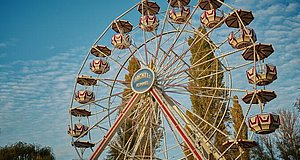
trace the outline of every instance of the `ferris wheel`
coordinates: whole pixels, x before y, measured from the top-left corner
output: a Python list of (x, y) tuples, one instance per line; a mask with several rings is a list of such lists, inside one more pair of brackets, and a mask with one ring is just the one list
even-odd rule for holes
[[(71, 101), (69, 112), (70, 123), (68, 133), (72, 138), (72, 143), (80, 159), (184, 159), (188, 158), (203, 159), (233, 159), (229, 153), (233, 150), (241, 156), (245, 150), (256, 145), (255, 141), (251, 140), (252, 136), (246, 139), (240, 139), (237, 135), (242, 131), (242, 122), (236, 135), (230, 135), (226, 129), (233, 96), (242, 94), (244, 114), (243, 122), (248, 122), (249, 129), (256, 134), (266, 134), (274, 132), (280, 125), (279, 115), (264, 112), (267, 103), (276, 97), (276, 93), (265, 88), (277, 78), (276, 66), (267, 63), (267, 59), (274, 51), (272, 45), (258, 42), (254, 29), (248, 27), (254, 18), (251, 11), (233, 8), (222, 0), (201, 0), (197, 1), (183, 0), (169, 0), (156, 2), (148, 0), (143, 0), (130, 8), (110, 23), (89, 50), (83, 62), (75, 79), (74, 92)], [(261, 108), (256, 115), (250, 116), (257, 108)], [(245, 81), (246, 84), (237, 81)]]

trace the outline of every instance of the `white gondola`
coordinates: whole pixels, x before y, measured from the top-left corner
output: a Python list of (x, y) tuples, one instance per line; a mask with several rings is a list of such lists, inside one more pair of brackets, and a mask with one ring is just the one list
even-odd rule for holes
[(90, 64), (90, 70), (95, 73), (98, 74), (103, 74), (109, 71), (110, 70), (110, 66), (108, 62), (105, 60), (99, 59), (101, 60), (93, 60)]
[(268, 113), (262, 113), (264, 114), (259, 114), (252, 117), (248, 119), (248, 124), (252, 131), (258, 134), (268, 134), (273, 132), (277, 129), (279, 128), (280, 124), (280, 119), (279, 115), (272, 114)]
[(80, 124), (82, 123), (76, 123), (78, 124), (74, 124), (74, 128), (71, 128), (69, 125), (68, 133), (69, 135), (76, 138), (80, 136), (82, 136), (82, 137), (86, 135), (87, 135), (88, 132), (86, 132), (89, 128), (90, 127)]
[(237, 34), (233, 34), (235, 33), (231, 32), (228, 38), (228, 43), (234, 48), (239, 49), (252, 45), (257, 40), (256, 35), (253, 29), (247, 28), (242, 28), (244, 29), (240, 29)]
[(277, 73), (276, 66), (274, 66), (270, 64), (265, 64), (260, 68), (256, 68), (256, 77), (255, 74), (255, 68), (253, 67), (246, 72), (247, 74), (248, 81), (251, 85), (252, 84), (255, 82), (256, 82), (256, 85), (261, 86), (267, 85), (271, 83), (275, 80), (277, 79)]
[(140, 18), (139, 27), (140, 28), (143, 30), (145, 30), (147, 32), (151, 32), (157, 30), (158, 26), (159, 26), (159, 22), (158, 18), (154, 15), (146, 15), (144, 16), (143, 16)]
[(113, 36), (111, 42), (114, 47), (118, 49), (126, 49), (130, 47), (131, 43), (131, 39), (129, 35), (127, 34), (117, 34)]
[(75, 95), (75, 100), (80, 103), (83, 104), (90, 102), (95, 100), (95, 96), (94, 92), (85, 90), (79, 90), (81, 91), (77, 91), (77, 93)]
[(213, 9), (211, 10), (205, 10), (202, 14), (200, 18), (202, 24), (206, 27), (211, 28), (216, 27), (216, 28), (221, 26), (223, 23), (224, 22), (220, 23), (224, 17), (224, 16), (219, 10)]
[(185, 23), (188, 19), (190, 15), (190, 8), (188, 7), (178, 7), (180, 8), (175, 7), (177, 8), (172, 8), (169, 13), (169, 17), (171, 21), (172, 22), (177, 24), (181, 24)]

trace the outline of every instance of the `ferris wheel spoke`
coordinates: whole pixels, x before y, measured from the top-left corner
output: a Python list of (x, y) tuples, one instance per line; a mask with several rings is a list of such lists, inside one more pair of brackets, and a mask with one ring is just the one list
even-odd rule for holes
[[(211, 43), (209, 39), (207, 39), (208, 34), (212, 32), (212, 29), (210, 30), (204, 34), (201, 33), (196, 30), (196, 33), (201, 35), (202, 36), (198, 39), (196, 40), (195, 38), (194, 40), (186, 50), (186, 51), (183, 52), (181, 56), (182, 57), (186, 56), (186, 55), (190, 49), (192, 47), (201, 40), (204, 39), (212, 46), (213, 46), (213, 49), (203, 57), (199, 60), (196, 63), (196, 64), (204, 58), (215, 51), (218, 48), (226, 42), (228, 41), (226, 40), (225, 40), (218, 46), (214, 45), (216, 44)], [(173, 65), (173, 63), (174, 63), (179, 59), (177, 59), (171, 63), (172, 64), (167, 67), (169, 67)], [(240, 49), (235, 52), (238, 52), (247, 48), (247, 47)], [(200, 47), (198, 50), (199, 52)], [(229, 55), (224, 55), (227, 56)], [(225, 21), (224, 19), (223, 21)], [(251, 47), (250, 45), (249, 47)]]
[(100, 79), (96, 79), (102, 82), (109, 83), (111, 83), (115, 81), (115, 84), (120, 86), (121, 88), (121, 86), (124, 87), (128, 88), (129, 85), (130, 87), (130, 83), (124, 80), (118, 79), (104, 78), (98, 78)]
[[(99, 82), (110, 88), (114, 87), (120, 89), (124, 89), (124, 85), (121, 83), (115, 83), (115, 86), (113, 86), (113, 85), (106, 82), (107, 79), (98, 79)], [(117, 80), (116, 80), (116, 82), (121, 82)], [(119, 85), (122, 84), (121, 86)], [(110, 82), (112, 82), (111, 80)], [(127, 87), (126, 85), (125, 87)]]
[[(146, 32), (147, 31), (143, 30), (143, 34), (144, 44), (143, 43), (144, 47), (145, 59), (146, 66), (148, 66), (149, 65), (148, 60), (148, 54), (147, 45), (147, 41), (145, 40), (147, 40), (146, 36)], [(145, 16), (144, 13), (143, 9), (142, 12), (143, 14), (141, 15)]]
[[(162, 66), (160, 68), (160, 70), (158, 70), (158, 74), (160, 74), (163, 70), (167, 70), (165, 68), (172, 62), (170, 61), (175, 61), (174, 59), (178, 58), (179, 59), (182, 61), (184, 62), (182, 63), (188, 64), (182, 60), (184, 59), (178, 55), (180, 54), (178, 54), (173, 50), (169, 51), (173, 54), (168, 54), (167, 51), (166, 51), (162, 48), (159, 49), (164, 53), (160, 59), (163, 59), (162, 57), (164, 56), (165, 58), (158, 64), (161, 64), (158, 66)], [(181, 43), (174, 47), (174, 49), (177, 47), (183, 46), (186, 42), (185, 41)], [(165, 64), (165, 61), (163, 60), (166, 60), (166, 57), (170, 58), (169, 59)]]
[[(163, 35), (166, 25), (168, 14), (168, 13), (167, 11), (164, 16), (164, 18), (160, 34), (159, 34), (157, 46), (156, 45), (155, 57), (158, 57), (159, 48), (160, 48), (162, 40)], [(170, 8), (170, 3), (168, 3), (167, 10), (168, 11)], [(154, 59), (154, 64), (156, 64), (156, 60), (158, 59)]]
[[(164, 84), (167, 86), (170, 84), (175, 83), (181, 83), (185, 80), (189, 80), (186, 78), (180, 78), (182, 79), (178, 78), (183, 75), (185, 73), (187, 76), (188, 77), (191, 79), (194, 79), (192, 75), (188, 72), (186, 72), (176, 75), (174, 79), (170, 80), (165, 80)], [(177, 71), (178, 70), (182, 69), (183, 66), (179, 67), (178, 67)], [(169, 74), (165, 76), (167, 76), (174, 73), (174, 71)]]
[[(229, 66), (224, 68), (223, 70), (215, 72), (216, 73), (213, 73), (201, 76), (202, 77), (197, 77), (192, 79), (188, 79), (190, 80), (188, 82), (184, 82), (178, 83), (176, 84), (186, 84), (190, 82), (194, 82), (196, 80), (200, 80), (214, 76), (224, 74), (224, 73), (239, 69), (250, 65), (250, 64), (254, 64), (253, 63), (252, 61), (248, 62), (247, 62), (243, 64), (242, 64), (232, 67)], [(172, 77), (168, 76), (168, 78), (160, 79), (157, 80), (159, 81), (174, 80), (179, 79), (183, 79), (185, 80), (192, 77), (188, 76), (190, 75), (183, 75), (184, 72), (182, 72), (178, 74), (181, 74), (181, 76), (174, 76)], [(175, 84), (177, 83), (172, 83)], [(200, 69), (199, 71), (201, 71)], [(204, 69), (203, 71), (205, 71)]]
[[(165, 54), (161, 55), (160, 62), (159, 61), (158, 66), (163, 66), (166, 60), (169, 59), (169, 62), (172, 58), (172, 56), (169, 56), (171, 51), (173, 51), (174, 48), (176, 43), (177, 37), (180, 37), (177, 35), (179, 35), (181, 30), (180, 29), (178, 25), (178, 28), (175, 28), (175, 33), (173, 37), (174, 37), (173, 41), (170, 45), (172, 46), (168, 47), (169, 48), (168, 51), (165, 51)], [(161, 46), (160, 48), (162, 48)]]
[[(169, 70), (168, 71), (167, 74), (162, 74), (163, 70), (164, 69), (161, 69), (162, 68), (164, 68), (163, 64), (161, 68), (160, 69), (157, 73), (159, 75), (157, 76), (161, 76), (165, 77), (167, 75), (172, 74), (175, 70), (179, 70), (180, 69), (184, 66), (185, 66), (189, 67), (189, 63), (188, 65), (184, 60), (180, 59), (182, 60), (178, 63), (177, 62), (177, 66), (172, 68), (172, 69)], [(173, 50), (172, 52), (175, 56), (173, 57), (177, 57), (179, 58), (178, 54), (176, 54)], [(163, 50), (162, 49), (163, 53), (167, 53)], [(167, 70), (164, 70), (166, 73)], [(186, 73), (188, 74), (187, 71)]]
[(169, 35), (166, 39), (165, 42), (161, 43), (158, 45), (157, 45), (156, 49), (157, 47), (157, 52), (161, 51), (164, 53), (160, 55), (159, 54), (155, 54), (157, 55), (153, 58), (158, 59), (159, 59), (159, 61), (155, 61), (156, 66), (159, 66), (160, 63), (161, 65), (163, 57), (166, 56), (170, 57), (169, 53), (168, 55), (166, 51), (163, 51), (161, 50), (163, 46), (167, 45), (167, 42), (171, 40), (175, 35), (176, 34), (171, 34), (173, 35)]
[[(174, 73), (177, 70), (179, 70), (183, 68), (184, 66), (189, 67), (189, 64), (187, 63), (181, 58), (180, 57), (180, 56), (173, 51), (172, 52), (174, 56), (171, 58), (174, 59), (174, 57), (175, 57), (180, 58), (180, 62), (179, 60), (177, 64), (177, 65), (171, 69), (167, 70), (169, 71), (165, 70), (165, 71), (162, 69), (159, 70), (158, 73), (158, 77), (162, 77), (160, 78), (163, 79), (167, 76)], [(191, 77), (192, 77), (188, 72), (184, 72)], [(162, 74), (163, 71), (167, 73), (168, 74)], [(167, 63), (168, 63), (172, 60), (170, 59)], [(165, 68), (164, 67), (163, 64), (161, 68)], [(165, 85), (168, 82), (164, 82)], [(162, 51), (165, 53), (165, 52), (163, 49)]]
[(200, 66), (206, 63), (212, 62), (219, 59), (226, 57), (239, 52), (245, 50), (245, 49), (253, 47), (253, 45), (239, 49), (231, 51), (215, 57), (210, 59), (203, 62), (201, 62), (203, 59), (211, 53), (213, 52), (208, 53), (208, 54), (197, 61), (192, 65), (190, 69), (192, 69), (196, 67)]
[[(199, 128), (201, 125), (201, 123), (205, 123), (208, 127), (209, 126), (216, 131), (221, 134), (225, 136), (226, 137), (230, 136), (229, 135), (225, 133), (213, 124), (212, 124), (207, 120), (204, 118), (193, 112), (188, 108), (187, 108), (184, 106), (180, 104), (176, 104), (178, 105), (182, 108), (186, 110), (186, 112), (188, 112), (192, 114), (193, 116), (201, 121), (200, 124), (199, 124), (195, 126)], [(196, 135), (195, 132), (193, 135), (197, 136)], [(207, 140), (210, 140), (210, 138), (207, 138)], [(209, 97), (212, 98), (216, 98), (214, 97)]]
[(180, 95), (192, 95), (197, 96), (201, 98), (212, 98), (216, 99), (225, 100), (226, 98), (219, 96), (219, 97), (211, 95), (203, 94), (198, 94), (194, 93), (196, 94), (191, 94), (191, 93), (187, 91), (182, 89), (183, 90), (174, 90), (164, 91), (167, 93), (172, 93)]
[[(163, 48), (167, 48), (165, 49), (169, 48), (169, 46), (173, 43), (170, 43), (172, 39), (173, 38), (174, 38), (173, 42), (175, 40), (177, 35), (179, 34), (179, 30), (175, 29), (174, 31), (173, 29), (173, 34), (169, 35), (167, 39), (163, 41), (165, 41), (165, 42), (160, 44), (157, 49), (160, 51), (162, 51)], [(163, 51), (164, 54), (161, 54), (159, 60), (156, 65), (159, 66), (165, 65), (164, 64), (164, 63), (167, 58), (170, 59), (171, 57), (171, 56), (167, 51)]]
[(201, 58), (200, 60), (196, 62), (196, 64), (190, 66), (190, 68), (184, 69), (168, 76), (165, 78), (168, 78), (180, 73), (185, 72), (189, 70), (191, 70), (206, 63), (208, 63), (219, 59), (220, 58), (221, 58), (237, 53), (248, 48), (251, 48), (252, 46), (252, 45), (241, 49), (239, 49), (229, 52), (225, 54), (223, 54), (219, 56), (217, 56), (206, 61), (200, 63)]
[[(145, 60), (139, 50), (137, 50), (137, 54), (139, 55), (141, 61), (140, 62), (145, 66), (147, 66), (147, 64)], [(133, 52), (129, 47), (129, 50), (132, 56), (135, 52)]]
[[(174, 51), (179, 49), (176, 48), (182, 47), (183, 50), (185, 45), (187, 44), (187, 40), (185, 38), (181, 43), (177, 43), (179, 44), (172, 46), (174, 47), (169, 49), (171, 50), (167, 51), (162, 51), (165, 53), (163, 57), (163, 54), (161, 58), (162, 59), (159, 66), (161, 66), (159, 72), (158, 70), (159, 75), (160, 73), (167, 70), (179, 60), (181, 62), (182, 62), (188, 66), (190, 66), (183, 60), (185, 57), (185, 55), (183, 56), (179, 54), (178, 54)], [(181, 33), (181, 30), (176, 30), (177, 34), (174, 36), (176, 36)], [(167, 59), (168, 57), (168, 61)]]
[[(178, 77), (179, 77), (184, 74), (184, 73), (180, 74), (175, 76), (176, 78), (172, 80), (166, 80), (162, 83), (166, 86), (167, 86), (175, 81), (181, 81), (185, 79), (178, 79)], [(186, 72), (185, 73), (187, 75), (189, 76), (187, 77), (193, 77), (190, 73)], [(184, 65), (181, 66), (177, 68), (177, 67), (174, 67), (178, 69), (179, 71)], [(174, 72), (170, 72), (170, 73), (171, 74), (175, 72), (173, 71)], [(168, 76), (169, 74), (167, 75), (165, 76)]]
[[(169, 70), (167, 69), (174, 65), (174, 63), (175, 63), (179, 60), (183, 59), (187, 54), (190, 50), (190, 48), (191, 48), (198, 42), (203, 39), (205, 39), (205, 35), (206, 37), (209, 32), (208, 32), (200, 38), (196, 40), (195, 38), (193, 41), (189, 46), (180, 56), (167, 66), (162, 69), (165, 70)], [(214, 50), (214, 49), (210, 52), (211, 54)], [(200, 49), (199, 47), (198, 51)], [(170, 50), (172, 49), (171, 47)]]
[[(179, 138), (176, 131), (174, 130), (172, 125), (171, 124), (170, 120), (166, 117), (165, 118), (166, 123), (167, 121), (168, 127), (170, 130), (176, 142), (177, 143), (172, 145), (166, 144), (164, 145), (166, 145), (165, 148), (166, 148), (165, 152), (169, 152), (168, 153), (172, 151), (172, 150), (177, 148), (179, 147), (183, 154), (184, 150), (183, 145), (184, 142), (180, 142)], [(169, 158), (175, 158), (174, 154), (172, 157)], [(168, 155), (167, 155), (168, 157), (170, 156)]]
[[(135, 50), (138, 54), (144, 65), (147, 66), (149, 65), (149, 61), (148, 59), (148, 62), (144, 59), (141, 53), (139, 53), (139, 50), (137, 46), (135, 45), (133, 45), (133, 46)], [(154, 57), (154, 55), (150, 50), (146, 50), (144, 51), (148, 53), (144, 53), (147, 54), (148, 58), (149, 59), (149, 58), (148, 54), (149, 55), (152, 57)], [(131, 51), (132, 54), (134, 51)], [(144, 45), (143, 43), (142, 45)]]
[[(193, 11), (191, 13), (184, 24), (180, 31), (176, 36), (173, 42), (169, 48), (167, 52), (168, 55), (173, 48), (177, 42), (180, 36), (183, 32), (188, 23), (187, 23), (192, 17), (195, 13), (198, 8), (198, 4), (196, 7), (194, 7)], [(165, 56), (163, 59), (164, 62), (165, 58)]]
[[(185, 89), (180, 91), (182, 91), (186, 90), (187, 92), (196, 91), (204, 90), (209, 91), (229, 91), (242, 92), (244, 93), (248, 91), (246, 90), (234, 88), (226, 88), (219, 86), (219, 87), (217, 86), (213, 87), (193, 86), (183, 85), (178, 84), (174, 85), (168, 85), (168, 88), (166, 89), (170, 89), (169, 88), (174, 90), (174, 89), (178, 88)], [(165, 90), (168, 91), (170, 90)]]
[[(145, 133), (145, 129), (146, 129), (149, 123), (149, 120), (150, 116), (148, 117), (146, 117), (147, 114), (145, 113), (149, 113), (150, 109), (151, 108), (145, 107), (142, 106), (148, 106), (149, 104), (149, 102), (144, 103), (146, 104), (142, 103), (139, 107), (144, 107), (139, 111), (142, 116), (140, 118), (140, 116), (136, 118), (136, 125), (140, 126), (135, 128), (137, 130), (139, 130), (139, 132), (137, 132), (137, 136), (136, 134), (137, 139), (133, 148), (132, 148), (133, 150), (131, 154), (132, 159), (135, 155), (138, 149), (141, 148), (140, 145), (142, 138), (144, 138)], [(146, 147), (148, 145), (143, 144), (146, 149)], [(146, 140), (146, 143), (149, 141), (147, 140)], [(140, 128), (141, 126), (142, 128), (142, 129)], [(145, 155), (144, 153), (143, 155)]]

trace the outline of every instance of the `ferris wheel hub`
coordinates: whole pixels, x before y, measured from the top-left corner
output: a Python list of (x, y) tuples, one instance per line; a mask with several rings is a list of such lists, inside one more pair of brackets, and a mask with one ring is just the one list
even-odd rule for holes
[(134, 92), (139, 94), (144, 93), (148, 91), (151, 89), (155, 81), (155, 74), (153, 70), (149, 68), (142, 68), (135, 72), (135, 73), (132, 78), (131, 83), (131, 87)]

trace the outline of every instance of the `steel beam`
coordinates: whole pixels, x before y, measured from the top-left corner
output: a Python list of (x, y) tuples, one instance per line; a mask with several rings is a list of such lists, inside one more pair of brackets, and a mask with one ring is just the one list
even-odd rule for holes
[(172, 101), (171, 101), (166, 97), (162, 94), (162, 92), (155, 88), (153, 88), (149, 91), (158, 103), (163, 113), (169, 120), (178, 132), (184, 141), (185, 143), (193, 154), (193, 156), (199, 160), (205, 160), (205, 158), (203, 158), (199, 150), (196, 145), (192, 140), (192, 138), (188, 135), (184, 129), (180, 124), (171, 111), (170, 108), (174, 105)]
[(102, 152), (103, 152), (106, 147), (117, 131), (117, 130), (119, 127), (123, 122), (125, 118), (127, 118), (128, 115), (133, 108), (133, 107), (137, 102), (139, 100), (140, 94), (135, 93), (132, 98), (131, 98), (117, 118), (113, 125), (110, 128), (106, 134), (101, 141), (99, 145), (95, 151), (93, 153), (89, 159), (90, 160), (97, 160)]

